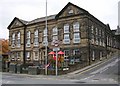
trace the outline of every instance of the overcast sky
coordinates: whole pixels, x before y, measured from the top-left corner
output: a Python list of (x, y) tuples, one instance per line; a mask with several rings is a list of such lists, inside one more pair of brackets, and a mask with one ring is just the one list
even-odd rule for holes
[[(14, 18), (15, 17), (17, 17), (21, 19), (29, 21), (37, 18), (45, 16), (45, 0), (0, 0), (0, 38), (4, 38), (8, 39), (9, 35), (9, 30), (8, 32), (7, 27), (11, 22)], [(60, 11), (61, 11), (64, 6), (69, 2), (70, 2), (88, 11), (97, 18), (104, 23), (107, 24), (109, 23), (111, 28), (112, 29), (116, 29), (118, 24), (118, 1), (120, 0), (48, 0), (48, 15), (56, 14)]]

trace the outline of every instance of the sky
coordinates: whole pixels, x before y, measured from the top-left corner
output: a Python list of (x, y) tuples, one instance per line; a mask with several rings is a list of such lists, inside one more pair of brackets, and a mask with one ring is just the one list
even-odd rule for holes
[[(0, 0), (0, 38), (3, 38), (8, 39), (9, 37), (9, 30), (7, 28), (10, 23), (11, 23), (15, 16), (16, 17), (17, 17), (24, 20), (29, 21), (33, 20), (37, 18), (44, 17), (46, 13), (45, 8), (46, 10), (46, 0)], [(59, 13), (65, 5), (69, 2), (70, 2), (86, 10), (101, 21), (105, 24), (109, 24), (111, 29), (116, 29), (118, 24), (118, 3), (120, 0), (47, 0), (47, 15), (51, 15)]]

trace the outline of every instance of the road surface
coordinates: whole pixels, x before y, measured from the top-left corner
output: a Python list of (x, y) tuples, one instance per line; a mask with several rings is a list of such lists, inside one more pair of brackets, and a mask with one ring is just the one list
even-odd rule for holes
[(109, 59), (105, 61), (105, 62), (101, 64), (84, 71), (73, 75), (67, 74), (69, 75), (57, 76), (51, 76), (39, 75), (35, 75), (19, 74), (3, 73), (2, 76), (2, 83), (5, 84), (118, 84), (119, 80), (118, 79), (119, 74), (118, 76), (118, 71), (119, 73), (120, 71), (120, 66), (118, 66), (118, 63), (120, 63), (120, 59), (118, 57), (114, 57), (111, 59)]

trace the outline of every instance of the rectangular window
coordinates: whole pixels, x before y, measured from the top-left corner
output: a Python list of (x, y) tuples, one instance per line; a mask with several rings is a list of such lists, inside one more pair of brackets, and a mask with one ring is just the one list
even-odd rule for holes
[(39, 54), (36, 50), (36, 52), (34, 52), (34, 60), (38, 60), (39, 56)]
[(20, 47), (21, 43), (20, 45), (20, 39), (18, 39), (17, 42), (17, 47)]
[(20, 60), (21, 55), (20, 52), (17, 52), (17, 60)]
[(47, 36), (47, 29), (45, 28), (43, 32), (43, 36)]
[(74, 33), (74, 35), (73, 42), (76, 43), (80, 43), (80, 33)]
[(94, 33), (94, 26), (91, 26), (91, 33)]
[(92, 60), (95, 60), (95, 51), (93, 49), (92, 56)]
[(12, 36), (12, 46), (11, 44), (12, 48), (15, 48), (15, 33), (13, 33)]
[(31, 43), (30, 45), (30, 39), (25, 40), (27, 41), (26, 46), (26, 47), (30, 47)]
[(13, 54), (12, 52), (11, 56), (11, 60), (15, 60), (15, 56), (16, 57), (14, 52)]
[(55, 28), (53, 28), (52, 35), (58, 35), (58, 30), (55, 26)]
[(68, 50), (64, 50), (64, 56), (68, 56), (67, 57), (70, 55), (70, 51)]
[(79, 22), (75, 22), (73, 25), (73, 31), (75, 32), (79, 32), (79, 26), (80, 28)]
[(101, 34), (102, 30), (100, 28), (99, 30), (99, 35), (101, 38)]
[(58, 36), (53, 36), (53, 41), (56, 40), (58, 40)]
[(39, 42), (38, 37), (39, 32), (38, 34), (38, 30), (35, 30), (34, 35), (34, 46), (38, 46)]
[(30, 52), (26, 52), (26, 60), (30, 60)]
[(30, 38), (31, 40), (30, 34), (31, 36), (30, 31), (28, 31), (27, 34), (26, 43), (26, 47), (30, 47), (31, 45), (31, 43)]
[(73, 49), (73, 55), (77, 55), (81, 53), (80, 52), (79, 49), (75, 49), (74, 51)]
[(37, 36), (35, 39), (34, 37), (34, 46), (38, 46), (39, 44)]
[(109, 45), (109, 40), (108, 42), (109, 37), (107, 35), (107, 45)]
[(17, 47), (20, 47), (21, 43), (20, 42), (20, 32), (18, 32), (17, 37)]
[(100, 45), (102, 45), (102, 39), (100, 37)]
[(96, 28), (96, 33), (94, 34), (98, 35), (98, 28)]
[(96, 45), (98, 45), (98, 37), (96, 37)]
[(69, 26), (70, 25), (66, 24), (64, 26), (64, 33), (69, 33)]
[(70, 41), (69, 34), (64, 34), (64, 38), (63, 43), (66, 44), (70, 44)]
[(91, 35), (91, 42), (93, 45), (95, 41), (94, 36), (95, 35)]
[(106, 37), (105, 36), (104, 31), (102, 31), (102, 38)]

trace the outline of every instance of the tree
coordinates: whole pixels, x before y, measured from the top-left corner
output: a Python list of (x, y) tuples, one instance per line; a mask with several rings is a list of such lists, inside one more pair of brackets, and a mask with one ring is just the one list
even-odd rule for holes
[(9, 41), (4, 39), (2, 39), (1, 41), (0, 39), (2, 46), (2, 54), (5, 54), (9, 52)]

